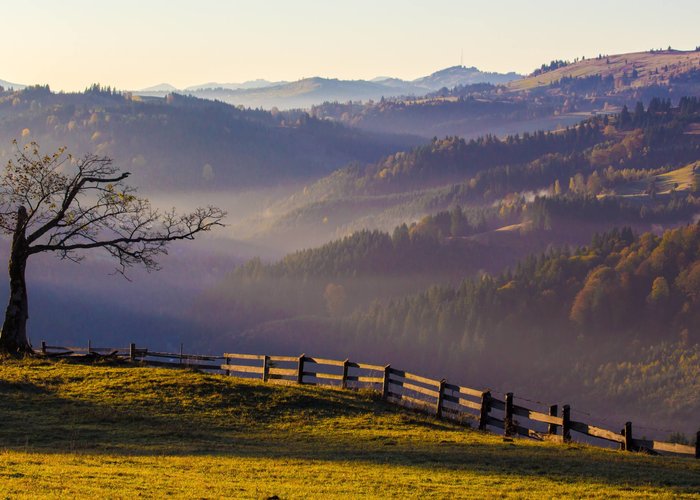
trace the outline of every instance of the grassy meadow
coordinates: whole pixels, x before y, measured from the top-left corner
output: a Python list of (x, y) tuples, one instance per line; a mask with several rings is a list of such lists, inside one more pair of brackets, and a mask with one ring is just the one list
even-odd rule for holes
[[(665, 79), (676, 70), (686, 69), (690, 67), (697, 67), (700, 60), (700, 52), (694, 51), (663, 51), (654, 53), (648, 52), (643, 52), (605, 56), (601, 59), (594, 58), (583, 60), (577, 63), (538, 75), (515, 80), (507, 84), (508, 88), (515, 91), (532, 89), (547, 86), (558, 81), (564, 77), (573, 77), (578, 78), (596, 75), (606, 76), (611, 75), (618, 78), (625, 74), (629, 74), (636, 69), (640, 75), (640, 79), (633, 86), (641, 86), (648, 85), (654, 82), (654, 76)], [(657, 69), (662, 71), (661, 75), (653, 75)], [(664, 71), (665, 67), (670, 67), (669, 71)]]
[(700, 496), (700, 461), (620, 452), (575, 444), (565, 446), (524, 440), (505, 441), (498, 435), (471, 430), (406, 411), (379, 401), (374, 393), (307, 386), (285, 386), (194, 372), (118, 365), (31, 360), (3, 362), (0, 367), (0, 498), (110, 497), (267, 498), (389, 497), (502, 497), (525, 498), (577, 497)]

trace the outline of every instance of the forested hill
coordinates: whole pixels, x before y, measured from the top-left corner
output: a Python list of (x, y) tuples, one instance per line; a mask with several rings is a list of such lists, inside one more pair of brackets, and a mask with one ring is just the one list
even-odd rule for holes
[[(645, 233), (636, 238), (630, 229), (616, 230), (594, 237), (592, 244), (577, 251), (557, 250), (525, 259), (512, 270), (496, 276), (467, 280), (457, 287), (438, 286), (411, 297), (373, 306), (368, 311), (358, 312), (348, 321), (360, 336), (381, 335), (383, 342), (395, 336), (410, 338), (427, 350), (439, 345), (448, 351), (455, 348), (485, 350), (505, 345), (544, 341), (553, 345), (570, 343), (580, 336), (603, 341), (610, 338), (648, 343), (668, 342), (700, 343), (700, 226), (694, 224), (667, 231), (661, 236)], [(372, 325), (371, 331), (363, 329), (362, 325)]]
[(485, 83), (449, 85), (421, 97), (398, 97), (382, 99), (376, 102), (326, 102), (312, 108), (311, 113), (315, 116), (332, 119), (364, 129), (380, 132), (400, 132), (420, 135), (426, 137), (453, 135), (469, 138), (490, 133), (501, 137), (527, 131), (554, 130), (575, 124), (586, 116), (620, 110), (623, 105), (632, 106), (638, 101), (648, 102), (652, 99), (671, 99), (676, 103), (682, 96), (700, 96), (700, 51), (653, 50), (648, 52), (598, 56), (592, 59), (558, 60), (543, 64), (528, 77), (513, 80), (504, 85), (490, 85)]
[(273, 320), (284, 320), (301, 315), (330, 316), (337, 317), (358, 308), (368, 306), (372, 300), (399, 296), (418, 291), (436, 282), (456, 282), (484, 268), (494, 270), (501, 269), (512, 257), (509, 251), (497, 251), (476, 242), (457, 238), (447, 242), (440, 231), (437, 220), (448, 219), (447, 224), (461, 235), (471, 234), (480, 230), (485, 221), (470, 221), (465, 213), (457, 209), (450, 213), (442, 213), (435, 217), (428, 217), (418, 224), (397, 226), (392, 235), (384, 232), (364, 230), (316, 248), (291, 253), (276, 263), (267, 264), (256, 258), (237, 268), (204, 296), (202, 309), (207, 311), (208, 321), (217, 318), (225, 328), (243, 331)]
[(678, 107), (672, 107), (669, 100), (652, 99), (646, 107), (641, 102), (634, 108), (624, 107), (620, 114), (595, 117), (560, 131), (517, 134), (502, 139), (491, 135), (469, 140), (453, 137), (438, 139), (408, 151), (391, 154), (374, 163), (366, 165), (352, 165), (329, 176), (307, 190), (307, 196), (319, 198), (329, 195), (370, 194), (393, 193), (454, 182), (468, 181), (466, 188), (478, 191), (474, 194), (504, 194), (504, 190), (521, 190), (552, 183), (558, 178), (564, 180), (578, 172), (585, 175), (609, 167), (616, 170), (628, 168), (647, 169), (656, 167), (679, 165), (697, 160), (700, 143), (696, 128), (700, 126), (700, 105), (697, 98), (681, 98)]
[(89, 152), (113, 157), (122, 168), (133, 172), (138, 185), (166, 189), (200, 189), (274, 185), (290, 180), (308, 179), (331, 171), (351, 161), (372, 161), (388, 153), (417, 143), (412, 138), (366, 133), (337, 124), (312, 118), (302, 112), (275, 113), (238, 108), (222, 103), (171, 94), (165, 98), (144, 99), (94, 85), (81, 94), (52, 93), (47, 87), (31, 87), (20, 91), (0, 93), (0, 156), (5, 158), (12, 153), (10, 143), (12, 139), (38, 141), (45, 151), (66, 144), (76, 156)]
[(591, 78), (612, 79), (614, 85), (608, 89), (610, 93), (655, 86), (659, 87), (687, 83), (693, 80), (698, 84), (697, 75), (688, 80), (688, 75), (698, 71), (700, 67), (700, 50), (688, 51), (674, 50), (669, 47), (665, 50), (661, 49), (643, 52), (609, 55), (601, 54), (593, 58), (584, 58), (571, 61), (558, 60), (543, 65), (527, 77), (509, 82), (508, 87), (513, 91), (552, 87), (574, 80), (583, 81)]
[(557, 249), (525, 259), (505, 273), (467, 279), (456, 285), (433, 286), (417, 294), (381, 301), (351, 313), (342, 309), (345, 293), (339, 280), (331, 280), (325, 296), (332, 318), (301, 316), (260, 324), (239, 340), (247, 346), (276, 345), (299, 346), (330, 355), (359, 352), (371, 345), (376, 359), (400, 358), (441, 373), (508, 388), (559, 397), (575, 398), (589, 409), (605, 410), (605, 401), (615, 400), (622, 410), (653, 418), (654, 414), (680, 423), (696, 409), (700, 377), (700, 226), (694, 224), (667, 231), (659, 236), (647, 232), (637, 237), (630, 229), (614, 230), (595, 237), (590, 245), (577, 250)]

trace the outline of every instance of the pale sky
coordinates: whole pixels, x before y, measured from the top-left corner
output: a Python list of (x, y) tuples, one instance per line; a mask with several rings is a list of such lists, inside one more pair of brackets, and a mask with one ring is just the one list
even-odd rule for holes
[(0, 79), (22, 84), (47, 83), (55, 90), (80, 90), (96, 82), (128, 91), (166, 82), (179, 88), (211, 81), (226, 83), (255, 79), (292, 80), (313, 76), (359, 79), (390, 75), (410, 80), (459, 63), (462, 49), (465, 65), (491, 71), (527, 73), (551, 59), (567, 59), (669, 47), (687, 50), (700, 45), (700, 0), (596, 0), (578, 1), (530, 0), (472, 1), (356, 0), (341, 2), (330, 0), (109, 0), (0, 0), (0, 36), (4, 43), (0, 53)]

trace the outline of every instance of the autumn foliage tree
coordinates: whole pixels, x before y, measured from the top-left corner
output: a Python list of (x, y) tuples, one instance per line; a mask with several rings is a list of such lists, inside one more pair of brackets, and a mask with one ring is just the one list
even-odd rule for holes
[(148, 200), (136, 195), (136, 189), (123, 183), (130, 173), (119, 171), (110, 158), (88, 155), (78, 160), (61, 148), (49, 155), (42, 154), (38, 145), (32, 142), (20, 148), (15, 142), (16, 156), (9, 161), (0, 180), (0, 231), (12, 237), (9, 263), (10, 295), (0, 337), (0, 353), (19, 355), (32, 352), (27, 336), (28, 300), (25, 272), (29, 257), (40, 252), (52, 252), (62, 259), (81, 261), (84, 251), (98, 249), (105, 251), (115, 259), (117, 272), (123, 273), (131, 266), (142, 265), (149, 269), (158, 269), (157, 256), (167, 253), (167, 243), (176, 240), (193, 239), (196, 234), (221, 225), (225, 212), (211, 205), (180, 216), (174, 210), (162, 212), (152, 207)]

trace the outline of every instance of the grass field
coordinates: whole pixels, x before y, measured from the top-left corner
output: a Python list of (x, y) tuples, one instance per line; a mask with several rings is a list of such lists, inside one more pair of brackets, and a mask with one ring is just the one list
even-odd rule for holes
[[(653, 176), (658, 195), (668, 195), (674, 190), (677, 192), (686, 194), (692, 192), (694, 188), (695, 180), (700, 170), (700, 162), (695, 162), (683, 167), (661, 174)], [(651, 180), (645, 179), (636, 181), (629, 182), (616, 188), (617, 194), (628, 197), (648, 196), (646, 195)]]
[[(638, 70), (639, 78), (633, 82), (632, 86), (643, 86), (667, 81), (670, 76), (684, 72), (691, 68), (697, 67), (700, 62), (700, 51), (659, 51), (654, 53), (646, 52), (613, 55), (599, 59), (588, 59), (535, 76), (527, 77), (509, 82), (508, 87), (512, 90), (524, 90), (547, 86), (565, 77), (586, 77), (596, 75), (606, 76), (612, 75), (617, 79), (624, 74), (630, 74), (634, 70)], [(658, 69), (659, 74), (655, 74)]]
[(474, 431), (401, 410), (376, 400), (375, 394), (305, 386), (280, 386), (188, 371), (44, 361), (7, 361), (0, 365), (0, 498), (59, 497), (126, 498), (164, 496), (196, 498), (317, 498), (340, 497), (515, 497), (573, 497), (700, 496), (700, 461), (611, 451), (578, 444), (564, 446), (524, 440), (505, 442), (500, 436)]

